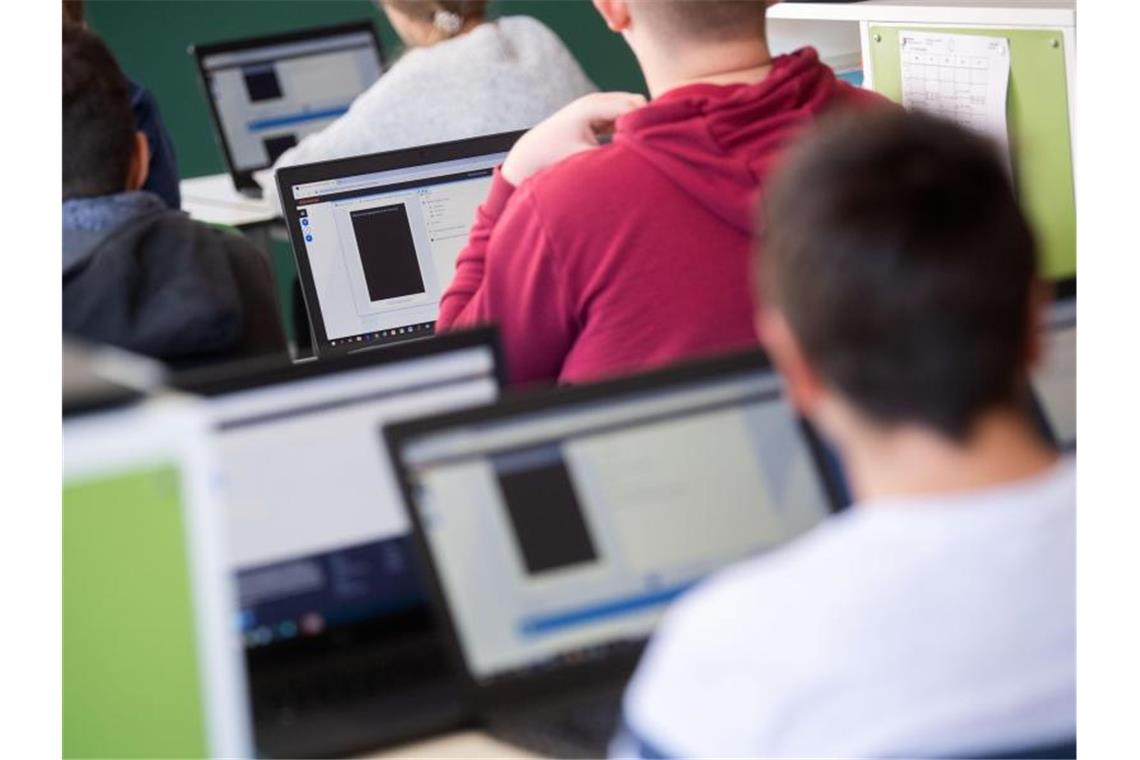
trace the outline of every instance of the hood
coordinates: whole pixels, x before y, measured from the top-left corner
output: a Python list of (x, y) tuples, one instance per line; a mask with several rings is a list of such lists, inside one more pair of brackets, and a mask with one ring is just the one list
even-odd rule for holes
[(141, 213), (111, 229), (66, 227), (63, 231), (63, 331), (165, 360), (208, 355), (227, 349), (240, 337), (243, 325), (243, 311), (236, 281), (228, 264), (227, 237), (195, 224), (182, 212), (160, 209)]
[(642, 156), (696, 202), (740, 231), (749, 232), (753, 201), (760, 179), (767, 174), (786, 142), (831, 104), (841, 88), (845, 87), (811, 47), (774, 59), (770, 75), (756, 84), (723, 85), (697, 84), (677, 88), (618, 120), (613, 140)]

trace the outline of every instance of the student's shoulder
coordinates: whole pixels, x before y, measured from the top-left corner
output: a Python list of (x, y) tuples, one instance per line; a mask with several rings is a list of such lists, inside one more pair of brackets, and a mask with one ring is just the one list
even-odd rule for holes
[[(853, 553), (858, 553), (857, 543), (862, 543), (853, 535), (861, 530), (851, 513), (834, 517), (785, 546), (745, 561), (715, 575), (688, 595), (675, 610), (677, 618), (698, 626), (711, 619), (727, 619), (730, 615), (741, 619), (741, 601), (747, 599), (772, 601), (769, 610), (796, 611), (814, 596), (817, 600), (832, 587), (836, 564)], [(767, 627), (762, 621), (751, 621), (747, 616), (742, 620), (746, 625), (755, 622), (758, 626)]]
[[(829, 527), (818, 530), (782, 549), (739, 564), (700, 585), (671, 608), (658, 628), (626, 695), (624, 706), (627, 729), (634, 737), (677, 754), (733, 754), (773, 728), (765, 720), (775, 714), (787, 714), (784, 707), (795, 702), (800, 690), (816, 687), (799, 669), (805, 661), (825, 668), (830, 653), (831, 618), (818, 612), (831, 604), (829, 587), (844, 553)], [(820, 626), (819, 620), (829, 620), (829, 626)]]
[(180, 251), (187, 255), (264, 258), (264, 254), (235, 228), (207, 223), (192, 218), (181, 210), (165, 210), (155, 216), (144, 233), (150, 245), (173, 251)]
[(498, 35), (509, 39), (512, 47), (521, 48), (523, 52), (560, 50), (565, 50), (565, 46), (560, 37), (549, 27), (539, 19), (526, 15), (502, 16), (489, 26), (487, 31), (493, 31)]
[(380, 105), (400, 107), (420, 100), (425, 92), (430, 92), (434, 85), (450, 71), (450, 56), (440, 54), (430, 48), (411, 48), (385, 70), (384, 74), (355, 99), (350, 107), (349, 114), (355, 115), (368, 108)]
[(233, 228), (208, 224), (192, 219), (182, 211), (168, 210), (159, 215), (139, 239), (138, 257), (151, 272), (161, 272), (162, 278), (173, 278), (215, 295), (236, 286), (241, 293), (263, 293), (272, 289), (273, 275), (268, 255)]
[(835, 101), (840, 107), (860, 111), (878, 109), (896, 109), (901, 107), (896, 103), (878, 92), (862, 87), (856, 86), (844, 81), (838, 81), (835, 93)]
[(518, 90), (542, 105), (558, 107), (577, 97), (597, 89), (559, 35), (540, 21), (528, 16), (502, 17), (494, 26), (498, 31), (487, 35), (496, 42), (489, 46), (495, 53), (497, 76), (504, 79), (514, 78), (511, 89)]
[(156, 100), (151, 92), (142, 84), (131, 78), (127, 78), (128, 94), (131, 102), (131, 106), (137, 119), (140, 114), (149, 115), (157, 110)]
[[(662, 647), (689, 658), (698, 651), (724, 660), (731, 667), (773, 668), (789, 650), (815, 646), (826, 651), (829, 642), (816, 636), (821, 613), (842, 627), (847, 600), (855, 587), (865, 587), (859, 567), (866, 567), (866, 551), (876, 545), (875, 529), (854, 513), (834, 517), (785, 546), (743, 562), (721, 572), (696, 587), (669, 611), (657, 637)], [(861, 597), (871, 606), (877, 603), (865, 594)]]
[(557, 214), (563, 209), (568, 212), (579, 212), (584, 208), (610, 205), (614, 198), (624, 197), (628, 199), (633, 188), (643, 183), (644, 165), (633, 152), (621, 144), (612, 143), (590, 150), (582, 151), (538, 172), (523, 183), (518, 190), (530, 197), (545, 210)]
[(558, 37), (549, 27), (537, 18), (527, 15), (512, 15), (498, 18), (494, 23), (498, 25), (500, 31), (510, 34), (533, 35)]
[(166, 209), (156, 216), (154, 220), (155, 226), (171, 233), (183, 235), (190, 237), (200, 237), (213, 240), (238, 241), (242, 244), (249, 244), (249, 241), (242, 237), (238, 229), (227, 225), (204, 222), (193, 218), (186, 211), (175, 209)]
[(392, 109), (402, 113), (422, 113), (426, 103), (431, 101), (425, 94), (471, 80), (470, 70), (479, 70), (486, 46), (466, 44), (463, 48), (453, 44), (465, 40), (461, 37), (442, 44), (410, 49), (401, 56), (352, 103), (350, 114), (375, 118), (379, 108)]

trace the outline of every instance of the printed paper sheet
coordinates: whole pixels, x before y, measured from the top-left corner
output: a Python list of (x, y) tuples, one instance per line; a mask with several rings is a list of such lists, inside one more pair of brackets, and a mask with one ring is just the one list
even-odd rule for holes
[(900, 52), (904, 107), (933, 113), (984, 133), (996, 140), (1007, 156), (1010, 152), (1006, 108), (1010, 74), (1010, 51), (1008, 39), (987, 36), (900, 31)]

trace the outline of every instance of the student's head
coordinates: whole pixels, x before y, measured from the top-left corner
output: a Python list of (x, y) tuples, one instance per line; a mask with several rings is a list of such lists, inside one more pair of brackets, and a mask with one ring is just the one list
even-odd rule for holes
[(1044, 300), (1036, 275), (1035, 243), (995, 148), (985, 139), (941, 120), (893, 110), (875, 115), (863, 114), (824, 126), (792, 152), (770, 181), (758, 222), (756, 277), (759, 328), (767, 349), (784, 376), (793, 402), (843, 446), (858, 435), (888, 435), (899, 430), (920, 430), (957, 447), (968, 445), (981, 419), (1020, 414), (1029, 369), (1038, 356), (1037, 319)]
[(488, 0), (379, 0), (389, 21), (403, 42), (409, 46), (427, 46), (460, 35), (479, 25), (485, 20)]
[(64, 23), (62, 35), (63, 142), (62, 179), (64, 199), (98, 196), (138, 189), (145, 182), (149, 160), (148, 145), (144, 134), (136, 130), (130, 103), (127, 81), (110, 51), (94, 33), (79, 25)]
[(766, 8), (778, 0), (593, 0), (595, 6), (611, 30), (622, 34), (637, 58), (652, 91), (656, 80), (695, 78), (750, 67), (767, 57), (766, 36)]
[(84, 0), (62, 0), (62, 13), (64, 22), (81, 25), (86, 25)]

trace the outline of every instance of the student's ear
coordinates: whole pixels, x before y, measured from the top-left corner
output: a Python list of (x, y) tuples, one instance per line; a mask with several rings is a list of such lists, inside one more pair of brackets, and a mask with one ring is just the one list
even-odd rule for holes
[(1052, 287), (1044, 281), (1035, 278), (1030, 290), (1028, 321), (1028, 328), (1026, 338), (1027, 343), (1025, 347), (1026, 365), (1029, 370), (1035, 369), (1043, 359), (1044, 346), (1043, 335), (1047, 322), (1048, 310), (1052, 300)]
[(630, 25), (629, 4), (627, 0), (593, 0), (593, 4), (611, 31), (618, 33), (626, 31)]
[(762, 339), (762, 343), (775, 367), (784, 380), (785, 392), (790, 402), (799, 413), (810, 418), (818, 408), (826, 393), (825, 386), (803, 352), (797, 339), (782, 313), (775, 309), (765, 307), (757, 317), (757, 327)]
[(128, 171), (126, 190), (131, 191), (139, 190), (145, 183), (149, 173), (150, 155), (149, 142), (144, 132), (139, 131), (135, 133), (134, 147)]

